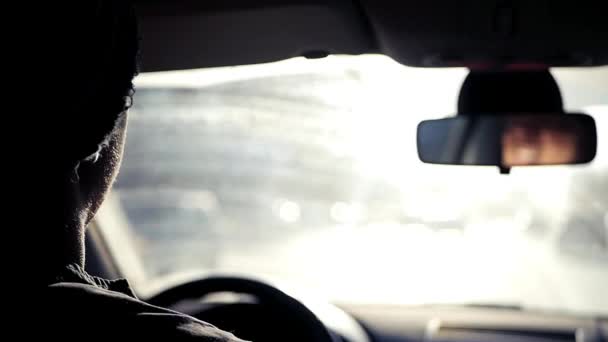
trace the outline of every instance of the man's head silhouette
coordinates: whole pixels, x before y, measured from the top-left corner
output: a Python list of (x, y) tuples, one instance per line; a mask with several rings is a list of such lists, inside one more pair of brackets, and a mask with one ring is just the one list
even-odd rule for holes
[(36, 33), (32, 44), (39, 44), (41, 65), (38, 76), (44, 84), (38, 101), (43, 102), (44, 110), (36, 109), (34, 133), (30, 134), (29, 143), (44, 146), (44, 152), (38, 147), (23, 147), (23, 152), (44, 154), (41, 158), (48, 159), (40, 169), (35, 181), (48, 187), (48, 191), (38, 191), (37, 198), (44, 202), (44, 223), (34, 220), (38, 224), (44, 224), (43, 233), (40, 237), (46, 246), (39, 249), (47, 278), (53, 276), (57, 270), (70, 264), (82, 264), (84, 260), (83, 240), (85, 228), (94, 216), (115, 179), (122, 156), (126, 127), (127, 111), (131, 104), (134, 92), (132, 81), (137, 72), (138, 37), (136, 20), (133, 10), (127, 1), (113, 0), (93, 1), (66, 1), (59, 4), (53, 1), (53, 14), (46, 28)]

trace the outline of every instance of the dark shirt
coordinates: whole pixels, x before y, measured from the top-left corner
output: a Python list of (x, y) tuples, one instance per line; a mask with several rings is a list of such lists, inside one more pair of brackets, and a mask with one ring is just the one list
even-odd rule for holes
[(92, 340), (104, 340), (108, 339), (122, 341), (126, 338), (132, 341), (149, 339), (153, 341), (190, 341), (237, 342), (242, 341), (234, 336), (215, 327), (186, 315), (150, 305), (138, 300), (125, 280), (110, 281), (89, 275), (76, 265), (67, 267), (64, 273), (57, 277), (56, 282), (48, 286), (44, 295), (45, 304), (39, 316), (44, 328), (41, 332), (39, 325), (33, 335), (40, 334), (52, 341)]

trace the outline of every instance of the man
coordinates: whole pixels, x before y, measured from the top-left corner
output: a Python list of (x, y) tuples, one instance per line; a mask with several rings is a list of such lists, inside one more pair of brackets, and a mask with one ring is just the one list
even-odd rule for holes
[(39, 335), (47, 340), (108, 339), (120, 340), (124, 338), (181, 341), (240, 341), (232, 335), (190, 317), (148, 305), (136, 299), (125, 281), (109, 281), (89, 276), (84, 270), (84, 234), (86, 226), (93, 218), (114, 180), (121, 161), (127, 123), (127, 110), (131, 103), (133, 92), (132, 80), (136, 74), (138, 43), (135, 15), (125, 0), (78, 1), (51, 2), (44, 25), (30, 37), (37, 62), (32, 68), (39, 66), (37, 82), (42, 90), (34, 92), (35, 100), (25, 105), (32, 121), (20, 140), (21, 152), (30, 160), (26, 172), (39, 165), (34, 177), (21, 176), (28, 181), (22, 191), (29, 199), (26, 206), (35, 208), (24, 221), (38, 227), (32, 237), (40, 244), (27, 253), (39, 267), (36, 273), (36, 282), (44, 288), (28, 293), (28, 319), (13, 314), (26, 328), (18, 329), (21, 336)]

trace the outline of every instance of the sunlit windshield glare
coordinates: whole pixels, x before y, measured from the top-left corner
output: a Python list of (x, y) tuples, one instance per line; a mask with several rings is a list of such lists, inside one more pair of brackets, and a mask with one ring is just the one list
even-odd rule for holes
[(588, 112), (597, 119), (600, 141), (597, 161), (587, 166), (516, 168), (510, 176), (500, 175), (496, 168), (423, 165), (417, 158), (415, 132), (420, 120), (450, 116), (455, 113), (457, 93), (467, 71), (460, 69), (415, 69), (401, 66), (384, 56), (334, 57), (319, 61), (293, 60), (265, 65), (140, 75), (130, 122), (125, 159), (116, 187), (97, 220), (125, 273), (144, 296), (171, 279), (186, 279), (219, 273), (250, 276), (303, 289), (334, 302), (410, 304), (439, 303), (497, 303), (530, 308), (585, 313), (608, 313), (608, 196), (608, 152), (603, 141), (608, 135), (608, 68), (555, 71), (569, 109)]

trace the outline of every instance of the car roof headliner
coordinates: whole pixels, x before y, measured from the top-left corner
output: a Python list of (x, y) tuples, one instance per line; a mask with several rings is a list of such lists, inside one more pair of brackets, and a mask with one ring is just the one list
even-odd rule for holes
[(224, 1), (186, 0), (140, 0), (136, 2), (142, 34), (142, 72), (253, 64), (276, 61), (299, 56), (318, 57), (328, 54), (355, 54), (382, 53), (405, 65), (422, 67), (471, 66), (491, 66), (511, 64), (545, 64), (551, 66), (589, 66), (608, 65), (608, 22), (605, 18), (606, 11), (600, 1), (582, 0), (576, 2), (540, 1), (470, 0), (456, 1), (450, 0), (404, 1), (384, 0), (265, 0), (261, 1), (241, 0)]

